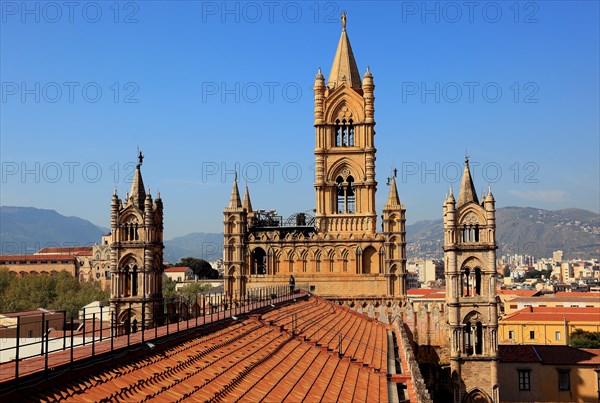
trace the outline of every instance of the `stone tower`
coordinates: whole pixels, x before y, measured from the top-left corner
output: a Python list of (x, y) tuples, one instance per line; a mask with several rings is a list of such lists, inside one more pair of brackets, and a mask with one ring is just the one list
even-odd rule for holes
[(374, 81), (368, 67), (362, 83), (346, 30), (346, 16), (342, 13), (342, 31), (326, 86), (320, 68), (315, 79), (314, 92), (316, 140), (315, 157), (316, 225), (322, 233), (331, 235), (355, 233), (375, 234), (377, 214), (375, 207), (375, 195), (377, 184), (375, 180), (374, 109)]
[(275, 210), (253, 208), (247, 186), (241, 201), (236, 179), (233, 185), (228, 206), (224, 209), (224, 243), (225, 291), (234, 297), (253, 288), (287, 286), (291, 274), (295, 278), (296, 286), (337, 301), (367, 308), (382, 307), (385, 301), (396, 301), (405, 296), (405, 210), (400, 202), (395, 178), (390, 178), (389, 197), (383, 211), (383, 232), (377, 232), (377, 213), (375, 203), (377, 184), (375, 179), (374, 82), (372, 72), (367, 68), (361, 80), (346, 28), (346, 13), (342, 17), (342, 29), (329, 76), (326, 80), (319, 67), (314, 83), (315, 171), (315, 206), (302, 206), (302, 210), (286, 218), (278, 215)]
[(498, 402), (498, 342), (497, 338), (498, 320), (496, 285), (495, 201), (490, 188), (487, 195), (483, 194), (481, 202), (478, 201), (469, 168), (468, 158), (466, 158), (458, 202), (456, 202), (451, 189), (443, 205), (444, 219), (444, 238), (446, 293), (450, 337), (452, 382), (454, 390), (454, 402)]
[(225, 243), (224, 248), (223, 265), (225, 269), (224, 280), (225, 289), (227, 293), (235, 296), (245, 292), (245, 288), (247, 277), (246, 263), (244, 258), (246, 243), (245, 241), (247, 229), (248, 209), (252, 210), (247, 185), (245, 191), (245, 197), (243, 203), (240, 197), (237, 181), (237, 173), (232, 189), (228, 207), (224, 211), (224, 235)]
[(114, 313), (114, 319), (122, 332), (141, 330), (142, 324), (147, 328), (155, 325), (162, 308), (163, 240), (163, 205), (159, 193), (153, 203), (149, 188), (146, 194), (142, 178), (141, 169), (143, 157), (140, 151), (130, 191), (123, 202), (118, 196), (116, 187), (112, 198), (111, 209), (111, 233), (110, 256), (111, 286), (111, 307)]
[(386, 273), (389, 286), (388, 295), (395, 296), (406, 296), (406, 267), (405, 210), (404, 206), (400, 202), (396, 185), (396, 169), (389, 181), (390, 189), (387, 202), (383, 210), (382, 220), (383, 234), (385, 238), (385, 248), (386, 254), (384, 264), (388, 269)]

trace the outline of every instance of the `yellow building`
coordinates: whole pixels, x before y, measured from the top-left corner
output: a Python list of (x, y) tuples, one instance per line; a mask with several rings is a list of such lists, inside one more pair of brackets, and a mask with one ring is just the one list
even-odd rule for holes
[(314, 82), (315, 178), (316, 207), (314, 217), (306, 213), (297, 213), (286, 219), (267, 212), (253, 209), (248, 188), (241, 200), (236, 180), (233, 185), (229, 205), (224, 211), (224, 269), (225, 291), (235, 297), (251, 288), (287, 285), (293, 274), (297, 285), (323, 296), (342, 299), (362, 298), (370, 304), (373, 300), (394, 299), (405, 295), (405, 210), (399, 199), (394, 176), (387, 181), (390, 186), (388, 201), (384, 207), (382, 232), (377, 231), (375, 160), (374, 80), (371, 71), (367, 67), (362, 82), (346, 30), (346, 15), (343, 13), (341, 35), (327, 82), (319, 69)]
[(501, 380), (500, 387), (501, 401), (506, 402), (598, 402), (600, 395), (600, 349), (579, 349), (567, 346), (545, 346), (501, 345), (499, 349), (500, 355), (499, 375)]
[(512, 299), (504, 303), (504, 314), (509, 315), (528, 307), (538, 307), (542, 308), (546, 307), (559, 308), (575, 307), (586, 308), (600, 308), (600, 294), (587, 292), (559, 292), (552, 294), (548, 294), (537, 296), (520, 296)]
[(600, 332), (600, 308), (563, 308), (541, 307), (528, 307), (509, 315), (505, 316), (498, 322), (499, 328), (499, 344), (560, 345), (569, 345), (569, 335), (578, 329), (591, 332)]

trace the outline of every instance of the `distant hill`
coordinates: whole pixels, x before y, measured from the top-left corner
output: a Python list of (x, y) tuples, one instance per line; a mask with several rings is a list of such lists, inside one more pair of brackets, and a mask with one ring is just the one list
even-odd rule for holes
[[(528, 207), (506, 207), (497, 209), (496, 219), (497, 227), (498, 256), (508, 254), (527, 254), (539, 258), (552, 256), (552, 252), (556, 250), (563, 250), (566, 259), (600, 257), (600, 216), (590, 211), (579, 209), (547, 210)], [(407, 227), (407, 257), (430, 257), (441, 256), (442, 236), (442, 219), (431, 221), (420, 221)]]
[(107, 230), (97, 226), (86, 220), (76, 217), (66, 217), (53, 210), (40, 209), (29, 207), (22, 207), (0, 206), (0, 254), (26, 254), (33, 253), (44, 247), (57, 246), (85, 246), (100, 242), (102, 234)]
[[(499, 248), (498, 255), (519, 253), (532, 255), (537, 258), (550, 257), (555, 250), (563, 250), (567, 259), (580, 257), (585, 258), (600, 257), (600, 216), (590, 211), (579, 209), (566, 209), (553, 211), (534, 208), (506, 207), (497, 209), (497, 237)], [(90, 245), (100, 241), (101, 235), (109, 230), (97, 226), (88, 221), (75, 217), (65, 217), (54, 211), (33, 208), (1, 206), (0, 211), (0, 232), (1, 254), (20, 253), (32, 253), (46, 246)], [(212, 262), (222, 256), (223, 234), (197, 232), (165, 241), (165, 259), (175, 264), (181, 257), (198, 257)], [(440, 257), (442, 253), (442, 219), (420, 221), (407, 226), (407, 257)]]
[(165, 241), (164, 259), (175, 264), (181, 257), (192, 257), (201, 258), (207, 261), (215, 261), (223, 256), (223, 233), (207, 233), (197, 232), (178, 237)]

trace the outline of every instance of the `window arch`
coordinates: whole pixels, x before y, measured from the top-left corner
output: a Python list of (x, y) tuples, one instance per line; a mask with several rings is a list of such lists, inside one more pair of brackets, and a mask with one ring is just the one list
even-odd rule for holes
[(354, 183), (354, 179), (350, 174), (345, 181), (341, 176), (336, 177), (337, 199), (337, 213), (344, 214), (350, 214), (355, 213), (355, 207), (356, 201)]
[(354, 147), (355, 131), (352, 119), (346, 120), (345, 118), (340, 121), (338, 118), (335, 122), (335, 147)]

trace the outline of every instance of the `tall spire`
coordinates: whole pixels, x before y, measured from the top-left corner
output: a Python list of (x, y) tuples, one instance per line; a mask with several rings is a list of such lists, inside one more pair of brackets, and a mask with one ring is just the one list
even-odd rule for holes
[(242, 207), (241, 200), (238, 188), (237, 181), (237, 173), (234, 180), (234, 181), (230, 198), (229, 206), (227, 207), (232, 208), (240, 208)]
[(396, 184), (395, 175), (393, 175), (389, 183), (390, 187), (390, 189), (387, 202), (386, 204), (386, 208), (389, 207), (396, 207), (401, 206)]
[(141, 151), (139, 151), (138, 160), (135, 171), (134, 176), (129, 195), (129, 200), (131, 200), (135, 206), (142, 210), (144, 209), (144, 204), (146, 196), (146, 192), (145, 190), (141, 172), (141, 166), (143, 162), (144, 157)]
[(346, 14), (344, 11), (341, 16), (342, 27), (342, 31), (327, 83), (329, 88), (335, 88), (343, 82), (350, 87), (354, 89), (360, 89), (362, 85), (359, 72), (352, 50), (346, 30)]
[(248, 186), (246, 183), (245, 190), (243, 200), (242, 207), (245, 208), (247, 213), (251, 213), (253, 212), (249, 192)]
[(472, 179), (470, 172), (469, 165), (469, 161), (468, 156), (466, 156), (462, 181), (459, 195), (458, 200), (458, 206), (471, 202), (479, 204), (475, 188)]

